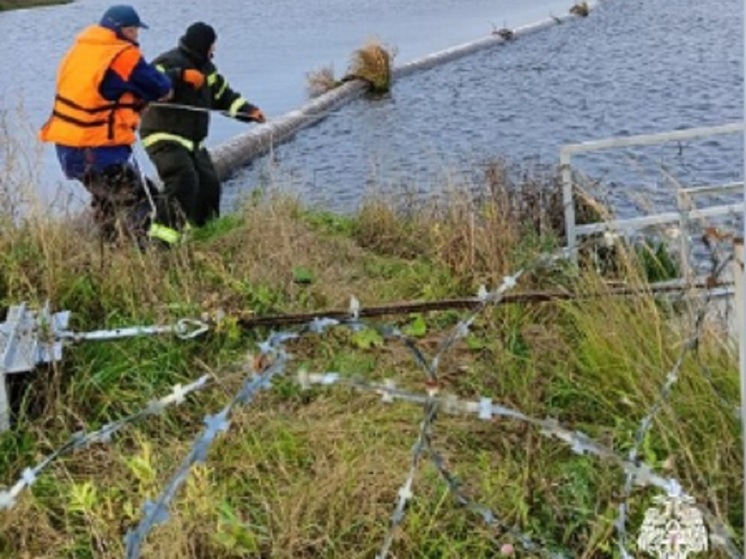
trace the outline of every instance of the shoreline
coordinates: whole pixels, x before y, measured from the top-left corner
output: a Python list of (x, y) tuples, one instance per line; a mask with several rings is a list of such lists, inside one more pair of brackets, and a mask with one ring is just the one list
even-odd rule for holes
[(0, 0), (0, 12), (21, 9), (67, 4), (72, 3), (73, 0)]

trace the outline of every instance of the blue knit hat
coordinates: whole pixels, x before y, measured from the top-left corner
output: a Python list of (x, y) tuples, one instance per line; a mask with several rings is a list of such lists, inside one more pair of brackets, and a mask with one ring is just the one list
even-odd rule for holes
[(114, 5), (105, 12), (100, 21), (101, 26), (114, 30), (118, 30), (125, 27), (136, 27), (148, 29), (147, 25), (141, 21), (139, 16), (133, 7), (128, 5)]

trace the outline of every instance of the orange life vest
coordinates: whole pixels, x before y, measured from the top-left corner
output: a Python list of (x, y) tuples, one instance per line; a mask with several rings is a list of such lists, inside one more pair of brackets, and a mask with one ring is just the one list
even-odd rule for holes
[(140, 121), (135, 96), (127, 92), (115, 102), (103, 98), (98, 90), (108, 69), (114, 65), (116, 70), (124, 79), (128, 78), (141, 56), (138, 48), (135, 44), (119, 38), (114, 31), (94, 24), (81, 32), (61, 63), (57, 76), (57, 89), (52, 114), (39, 133), (40, 140), (75, 147), (97, 147), (135, 144), (136, 138), (135, 131)]

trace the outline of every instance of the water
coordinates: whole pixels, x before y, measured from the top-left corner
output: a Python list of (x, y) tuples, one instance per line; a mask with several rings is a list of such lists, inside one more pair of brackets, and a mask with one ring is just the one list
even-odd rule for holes
[[(270, 174), (311, 202), (339, 211), (354, 209), (368, 188), (395, 190), (403, 185), (426, 194), (435, 181), (476, 169), (494, 157), (555, 163), (562, 143), (723, 123), (742, 120), (742, 7), (740, 1), (700, 2), (692, 0), (607, 0), (587, 18), (567, 23), (446, 65), (398, 80), (387, 98), (354, 102), (275, 150), (273, 159), (261, 158), (226, 184), (226, 210)], [(164, 0), (156, 0), (136, 6), (151, 29), (141, 34), (143, 50), (150, 57), (172, 46), (188, 24), (201, 18), (217, 27), (219, 38), (216, 62), (233, 86), (261, 107), (271, 119), (305, 102), (305, 74), (332, 63), (338, 75), (344, 74), (348, 56), (373, 35), (398, 50), (396, 64), (487, 35), (495, 27), (514, 27), (566, 12), (572, 2), (549, 0), (411, 0), (407, 2), (347, 0), (301, 3), (285, 0), (268, 3), (214, 2), (206, 14), (204, 2), (182, 1), (177, 12)], [(96, 20), (110, 2), (80, 0), (70, 5), (0, 14), (0, 31), (16, 56), (0, 58), (0, 100), (11, 112), (22, 98), (31, 129), (41, 125), (49, 112), (57, 64), (75, 34), (85, 25)], [(660, 169), (687, 183), (741, 180), (743, 163), (741, 134), (671, 146), (586, 155), (572, 160), (580, 169), (604, 181), (625, 209), (633, 208), (632, 192), (656, 203), (670, 199), (671, 186)], [(77, 183), (62, 180), (51, 147), (44, 147), (40, 169), (42, 193), (51, 200), (58, 191), (87, 199)], [(216, 117), (208, 143), (211, 147), (244, 130), (247, 125)], [(146, 156), (138, 149), (140, 161), (152, 172)]]
[[(396, 82), (390, 97), (348, 105), (317, 126), (300, 134), (291, 144), (277, 148), (272, 161), (264, 157), (232, 180), (230, 192), (240, 196), (270, 175), (317, 204), (332, 208), (353, 209), (368, 189), (395, 191), (403, 184), (425, 193), (435, 182), (454, 179), (496, 157), (506, 157), (511, 161), (557, 163), (560, 146), (566, 143), (727, 123), (742, 120), (742, 2), (726, 0), (717, 4), (687, 0), (605, 1), (588, 19), (576, 20)], [(741, 181), (743, 165), (742, 135), (738, 134), (658, 147), (609, 151), (574, 157), (573, 165), (605, 183), (607, 196), (622, 216), (653, 206), (660, 210), (671, 207), (675, 182), (685, 185)]]
[[(151, 28), (141, 33), (142, 49), (149, 58), (175, 45), (178, 38), (192, 21), (203, 20), (213, 25), (218, 32), (216, 63), (235, 89), (263, 108), (268, 117), (282, 114), (297, 107), (306, 100), (305, 86), (307, 73), (331, 64), (339, 75), (344, 73), (351, 53), (372, 36), (398, 49), (398, 60), (404, 63), (423, 55), (490, 34), (493, 26), (518, 26), (555, 14), (565, 14), (569, 6), (566, 0), (523, 0), (519, 3), (507, 0), (381, 0), (373, 3), (366, 0), (348, 0), (248, 2), (221, 0), (207, 4), (201, 0), (182, 0), (176, 9), (168, 0), (152, 0), (135, 4), (142, 18)], [(85, 26), (96, 21), (112, 1), (78, 0), (68, 5), (0, 13), (0, 30), (4, 44), (13, 46), (0, 60), (0, 105), (14, 115), (21, 100), (28, 128), (35, 130), (43, 123), (50, 111), (57, 65), (75, 35)], [(81, 187), (62, 178), (50, 146), (43, 149), (40, 173), (41, 190), (49, 200), (59, 191), (85, 197)], [(214, 120), (207, 146), (212, 146), (244, 130), (247, 125), (219, 117)], [(139, 149), (141, 163), (153, 170)], [(23, 142), (34, 142), (27, 134), (23, 134)]]

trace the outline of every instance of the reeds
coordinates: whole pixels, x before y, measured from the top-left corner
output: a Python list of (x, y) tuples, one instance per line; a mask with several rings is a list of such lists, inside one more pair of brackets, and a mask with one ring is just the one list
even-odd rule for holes
[(590, 13), (590, 8), (587, 1), (582, 1), (572, 6), (569, 11), (572, 14), (581, 17), (587, 17)]
[(385, 47), (375, 40), (370, 40), (362, 47), (354, 52), (351, 58), (346, 79), (360, 79), (366, 81), (370, 86), (372, 92), (377, 93), (385, 93), (389, 91), (391, 85), (392, 75), (392, 62), (393, 56)]
[(306, 75), (306, 92), (309, 98), (314, 98), (328, 92), (342, 84), (343, 82), (335, 78), (333, 66), (329, 65)]
[(375, 40), (370, 40), (362, 47), (353, 52), (344, 78), (338, 79), (334, 76), (333, 66), (327, 66), (313, 72), (308, 73), (306, 77), (306, 91), (310, 98), (317, 97), (351, 80), (363, 80), (368, 84), (370, 93), (380, 94), (388, 92), (391, 86), (392, 76), (392, 65), (395, 54), (392, 49), (388, 49)]

